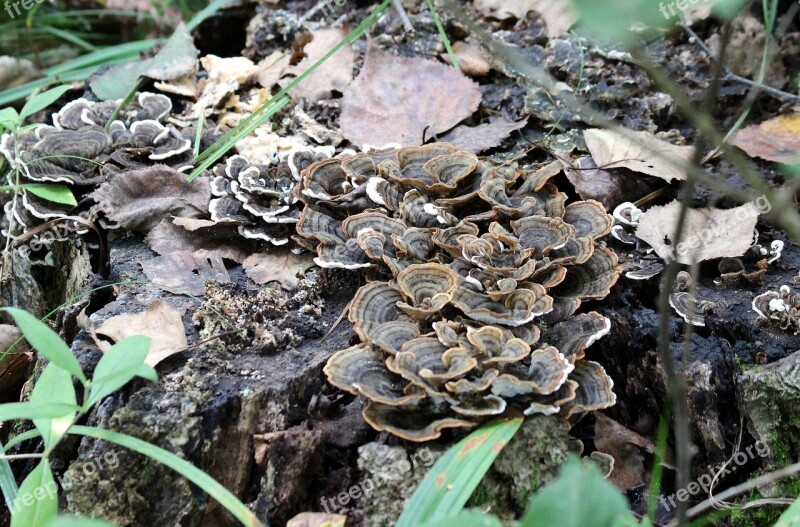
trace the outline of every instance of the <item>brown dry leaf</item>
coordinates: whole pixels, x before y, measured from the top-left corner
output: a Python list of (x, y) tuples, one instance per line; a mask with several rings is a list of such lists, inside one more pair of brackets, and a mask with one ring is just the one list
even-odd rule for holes
[(446, 131), (477, 110), (481, 99), (481, 92), (477, 84), (452, 67), (442, 63), (420, 58), (405, 58), (392, 55), (370, 46), (367, 51), (361, 72), (344, 93), (341, 104), (340, 125), (345, 137), (357, 145), (366, 144), (380, 146), (390, 143), (399, 143), (405, 145), (421, 145), (426, 128), (428, 136)]
[(270, 55), (265, 58), (258, 63), (258, 72), (257, 76), (259, 84), (265, 88), (269, 88), (278, 83), (279, 79), (285, 74), (286, 70), (289, 66), (291, 58), (290, 54), (285, 53), (276, 50)]
[(174, 218), (166, 217), (146, 235), (145, 241), (153, 250), (163, 256), (175, 252), (192, 252), (197, 258), (207, 257), (213, 255), (240, 263), (252, 252), (254, 245), (236, 235), (236, 224), (219, 223), (208, 220), (193, 218)]
[(347, 516), (338, 514), (315, 512), (303, 512), (294, 517), (287, 522), (286, 527), (345, 527)]
[[(144, 311), (134, 314), (123, 314), (112, 317), (103, 322), (100, 326), (94, 329), (94, 334), (108, 337), (116, 343), (128, 337), (137, 335), (150, 337), (152, 341), (145, 363), (153, 367), (169, 356), (186, 348), (188, 344), (180, 312), (164, 301), (156, 301), (148, 306)], [(106, 352), (111, 346), (108, 342), (95, 338), (95, 342), (102, 351)]]
[(602, 414), (596, 413), (596, 418), (594, 444), (597, 450), (614, 457), (614, 467), (608, 479), (624, 492), (630, 490), (643, 484), (645, 473), (643, 450), (651, 454), (655, 452), (654, 445), (647, 439)]
[(627, 130), (622, 132), (598, 129), (587, 129), (583, 134), (588, 149), (598, 167), (605, 169), (616, 168), (624, 168), (661, 178), (668, 182), (674, 179), (685, 180), (687, 176), (685, 166), (691, 163), (695, 147), (674, 145), (658, 138), (652, 133), (643, 131), (637, 132)]
[(716, 258), (741, 256), (752, 246), (754, 232), (759, 216), (759, 207), (753, 202), (731, 209), (704, 208), (688, 210), (682, 240), (676, 247), (672, 241), (680, 212), (681, 204), (676, 200), (664, 206), (656, 206), (649, 209), (640, 220), (635, 234), (640, 239), (651, 245), (660, 258), (666, 261), (677, 260), (680, 264), (688, 264)]
[(607, 210), (612, 210), (619, 204), (627, 200), (626, 182), (624, 177), (598, 168), (593, 159), (587, 155), (570, 162), (568, 152), (556, 150), (555, 154), (563, 166), (566, 177), (574, 187), (580, 198), (584, 200), (593, 199), (601, 202)]
[(460, 149), (476, 154), (483, 151), (497, 146), (514, 131), (523, 128), (527, 123), (527, 118), (521, 120), (516, 122), (511, 121), (507, 121), (501, 116), (491, 117), (488, 123), (483, 124), (473, 127), (462, 125), (458, 126), (440, 138), (443, 141), (451, 143)]
[(0, 356), (4, 356), (0, 363), (0, 394), (4, 393), (18, 384), (25, 376), (31, 357), (30, 346), (23, 340), (13, 347), (7, 355), (6, 352), (22, 337), (22, 333), (17, 327), (10, 325), (0, 324)]
[(221, 257), (217, 254), (212, 252), (205, 256), (200, 256), (188, 251), (177, 251), (145, 261), (140, 263), (144, 273), (152, 283), (163, 290), (177, 294), (184, 294), (194, 296), (203, 296), (205, 292), (205, 282), (214, 281), (221, 283), (230, 283), (230, 278)]
[(578, 19), (577, 15), (570, 2), (562, 0), (474, 0), (475, 8), (487, 15), (500, 19), (504, 19), (512, 17), (519, 19), (525, 19), (528, 11), (536, 11), (544, 21), (547, 27), (547, 33), (549, 37), (559, 37), (565, 35)]
[[(484, 57), (480, 47), (474, 44), (468, 43), (464, 41), (457, 41), (452, 45), (453, 51), (459, 64), (461, 71), (468, 76), (475, 77), (483, 76), (489, 73), (491, 65)], [(449, 64), (451, 64), (449, 53), (442, 53), (440, 57)]]
[(207, 214), (211, 193), (208, 179), (202, 176), (191, 182), (188, 181), (186, 175), (164, 165), (156, 165), (143, 169), (115, 174), (109, 181), (104, 183), (90, 195), (98, 204), (99, 209), (119, 228), (134, 231), (147, 232), (169, 215), (191, 217), (198, 217)]
[[(345, 45), (327, 60), (289, 92), (294, 101), (304, 98), (312, 102), (330, 98), (332, 90), (343, 92), (351, 81), (354, 59), (354, 53), (351, 45)], [(340, 29), (328, 28), (311, 31), (313, 38), (303, 49), (306, 57), (296, 65), (288, 68), (286, 74), (294, 76), (298, 76), (307, 70), (323, 57), (346, 37), (348, 33)], [(284, 87), (294, 79), (284, 79), (279, 83)]]
[(273, 281), (278, 281), (285, 290), (294, 290), (299, 282), (298, 276), (314, 264), (312, 253), (305, 252), (297, 254), (288, 249), (253, 254), (244, 261), (243, 267), (247, 276), (257, 284), (263, 284)]
[[(743, 10), (732, 22), (732, 32), (730, 40), (726, 48), (726, 65), (734, 74), (755, 79), (760, 71), (765, 45), (769, 44), (769, 54), (773, 57), (784, 52), (772, 37), (765, 43), (765, 39), (768, 32), (762, 22), (748, 10)], [(786, 83), (786, 69), (782, 60), (771, 61), (765, 75), (764, 84), (781, 90)], [(714, 56), (719, 56), (721, 38), (719, 33), (715, 33), (705, 41)]]
[(800, 113), (793, 113), (768, 120), (758, 125), (751, 125), (736, 132), (730, 140), (730, 144), (742, 149), (750, 156), (786, 164), (793, 164), (800, 163)]

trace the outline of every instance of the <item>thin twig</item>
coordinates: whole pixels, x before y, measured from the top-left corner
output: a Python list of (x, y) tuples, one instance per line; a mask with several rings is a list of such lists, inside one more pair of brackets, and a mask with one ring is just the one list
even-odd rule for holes
[(416, 35), (416, 31), (411, 22), (403, 5), (402, 4), (401, 0), (392, 0), (393, 5), (399, 16), (402, 22), (404, 27), (404, 31), (410, 36)]

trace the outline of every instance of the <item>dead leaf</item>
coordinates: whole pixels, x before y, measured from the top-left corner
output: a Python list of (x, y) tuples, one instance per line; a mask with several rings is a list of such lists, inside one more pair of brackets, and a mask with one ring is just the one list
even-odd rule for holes
[(286, 70), (289, 66), (291, 57), (289, 54), (276, 50), (270, 55), (261, 60), (257, 65), (258, 69), (257, 78), (260, 85), (265, 88), (270, 88), (278, 83), (279, 79), (285, 74)]
[(145, 242), (156, 252), (163, 256), (175, 252), (191, 252), (198, 258), (208, 257), (214, 255), (240, 263), (252, 252), (254, 245), (236, 234), (237, 224), (218, 223), (208, 220), (192, 218), (176, 218), (166, 217), (145, 236)]
[(30, 347), (26, 341), (22, 340), (12, 348), (11, 347), (22, 337), (22, 333), (17, 327), (10, 325), (0, 324), (0, 367), (0, 394), (3, 394), (18, 384), (25, 377), (31, 357)]
[(477, 84), (450, 66), (423, 58), (407, 58), (391, 55), (371, 45), (367, 51), (362, 69), (358, 76), (345, 91), (341, 104), (340, 125), (345, 137), (357, 145), (366, 144), (380, 146), (390, 143), (400, 143), (404, 145), (421, 145), (426, 128), (428, 136), (448, 130), (477, 110), (481, 99), (481, 92)]
[(750, 156), (786, 164), (793, 164), (800, 163), (800, 113), (793, 113), (768, 120), (758, 125), (751, 125), (736, 132), (728, 142), (733, 145), (743, 150)]
[[(354, 59), (354, 53), (352, 48), (349, 44), (344, 46), (317, 68), (314, 72), (304, 79), (288, 93), (296, 101), (303, 97), (312, 103), (324, 99), (330, 98), (333, 91), (343, 92), (352, 79), (352, 74)], [(347, 32), (337, 28), (325, 28), (311, 31), (313, 38), (303, 49), (306, 57), (296, 65), (287, 68), (285, 73), (294, 77), (298, 76), (307, 70), (323, 57), (347, 36)], [(283, 79), (280, 83), (283, 88), (294, 79)]]
[[(186, 348), (188, 344), (180, 312), (169, 304), (163, 301), (156, 301), (148, 306), (144, 311), (134, 314), (123, 314), (112, 317), (103, 322), (100, 326), (94, 329), (95, 334), (107, 337), (116, 343), (128, 337), (137, 335), (150, 337), (152, 341), (145, 363), (153, 367), (166, 358)], [(95, 339), (96, 343), (104, 353), (111, 348), (111, 344), (100, 339)]]
[(688, 210), (682, 240), (676, 247), (671, 239), (674, 237), (681, 204), (676, 200), (666, 205), (651, 207), (639, 221), (635, 236), (651, 245), (659, 257), (667, 261), (676, 260), (682, 264), (690, 264), (716, 258), (741, 256), (752, 246), (754, 233), (760, 210), (755, 201), (732, 209), (705, 208)]
[(588, 149), (598, 167), (605, 169), (616, 168), (626, 168), (636, 172), (656, 176), (668, 182), (674, 179), (685, 180), (687, 176), (685, 166), (692, 162), (695, 147), (674, 145), (658, 138), (653, 133), (642, 131), (638, 132), (628, 131), (621, 132), (598, 129), (587, 129), (583, 134)]
[(516, 122), (512, 121), (507, 121), (501, 116), (491, 117), (488, 123), (482, 124), (472, 127), (464, 125), (458, 126), (440, 138), (443, 141), (451, 143), (460, 149), (476, 154), (483, 151), (497, 146), (514, 131), (523, 128), (527, 123), (527, 118), (521, 120)]
[(285, 290), (294, 290), (299, 283), (298, 275), (314, 265), (313, 258), (313, 253), (305, 252), (296, 254), (290, 250), (285, 250), (251, 254), (244, 262), (243, 267), (247, 276), (257, 284), (263, 284), (273, 281), (278, 281)]
[[(460, 70), (465, 74), (472, 77), (479, 77), (488, 74), (491, 68), (491, 64), (484, 57), (480, 47), (474, 44), (471, 44), (464, 41), (457, 41), (452, 46), (454, 54), (459, 65)], [(449, 53), (442, 53), (440, 56), (446, 63), (451, 64)]]
[(127, 63), (112, 67), (105, 72), (97, 75), (89, 81), (91, 89), (100, 100), (121, 99), (134, 89), (140, 77), (147, 77), (155, 80), (164, 81), (176, 79), (195, 71), (197, 66), (198, 51), (194, 44), (191, 33), (184, 24), (180, 23), (168, 40), (152, 58), (136, 60)]
[(614, 467), (609, 477), (610, 481), (624, 492), (644, 484), (645, 471), (643, 451), (653, 454), (655, 450), (654, 445), (647, 439), (602, 414), (596, 413), (596, 418), (594, 444), (598, 451), (610, 455), (614, 460)]
[(314, 512), (303, 512), (294, 517), (287, 522), (286, 527), (345, 527), (347, 516), (338, 514)]
[(170, 81), (158, 81), (154, 82), (154, 87), (160, 91), (195, 99), (198, 97), (199, 90), (197, 82), (196, 72), (193, 71), (186, 75)]
[(525, 19), (528, 11), (536, 11), (546, 23), (548, 37), (559, 37), (565, 35), (578, 19), (578, 15), (572, 7), (571, 2), (554, 0), (517, 0), (513, 1), (503, 0), (475, 0), (474, 4), (475, 8), (487, 15), (500, 19), (504, 19), (512, 17), (519, 19)]
[(212, 252), (205, 256), (200, 256), (188, 251), (176, 251), (140, 263), (144, 273), (152, 283), (163, 290), (177, 294), (184, 294), (194, 296), (203, 296), (205, 292), (205, 285), (207, 281), (215, 281), (221, 283), (230, 283), (230, 278), (221, 257), (217, 254)]
[(109, 181), (104, 183), (90, 195), (98, 204), (99, 208), (118, 228), (142, 232), (148, 232), (167, 216), (201, 217), (207, 214), (211, 194), (208, 179), (202, 176), (191, 182), (187, 180), (186, 175), (164, 165), (157, 165), (143, 169), (115, 174)]
[(624, 177), (598, 168), (593, 159), (587, 155), (570, 162), (568, 158), (569, 153), (557, 150), (556, 155), (564, 168), (565, 175), (582, 200), (594, 199), (601, 202), (607, 210), (613, 210), (618, 204), (627, 201), (626, 182)]

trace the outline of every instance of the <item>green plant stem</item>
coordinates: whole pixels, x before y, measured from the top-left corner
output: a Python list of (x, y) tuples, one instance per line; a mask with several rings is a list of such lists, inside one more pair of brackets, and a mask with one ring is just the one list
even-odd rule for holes
[(116, 432), (97, 428), (79, 425), (74, 425), (69, 429), (69, 434), (84, 436), (113, 443), (144, 455), (165, 465), (180, 474), (199, 487), (222, 505), (244, 525), (250, 527), (263, 527), (263, 525), (253, 513), (234, 495), (210, 476), (190, 463), (168, 451), (137, 438)]
[(435, 24), (445, 47), (453, 67), (460, 70), (460, 66), (452, 47), (449, 39), (442, 24), (432, 1), (433, 0), (425, 0), (433, 18)]

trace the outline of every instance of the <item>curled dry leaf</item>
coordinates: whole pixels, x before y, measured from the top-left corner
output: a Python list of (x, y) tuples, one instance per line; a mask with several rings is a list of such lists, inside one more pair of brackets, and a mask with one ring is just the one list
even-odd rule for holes
[(736, 132), (730, 140), (731, 144), (743, 150), (750, 156), (786, 164), (793, 164), (800, 163), (800, 113), (794, 113), (789, 115), (781, 116), (768, 120), (757, 125), (748, 126)]
[(660, 139), (650, 132), (641, 132), (627, 131), (621, 132), (598, 129), (587, 129), (583, 134), (588, 149), (597, 165), (603, 169), (624, 168), (640, 173), (658, 177), (668, 182), (674, 179), (685, 180), (687, 176), (686, 167), (691, 163), (695, 148), (688, 146), (677, 146)]
[[(483, 55), (481, 48), (477, 45), (461, 41), (457, 41), (452, 46), (453, 50), (459, 65), (460, 70), (465, 74), (472, 77), (479, 77), (488, 74), (491, 68), (491, 64), (486, 59)], [(443, 53), (439, 56), (449, 64), (451, 63), (449, 54)]]
[(27, 371), (31, 356), (30, 348), (24, 340), (15, 346), (14, 345), (22, 336), (21, 331), (15, 326), (0, 324), (0, 364), (0, 394), (2, 394), (20, 383), (24, 377)]
[(570, 2), (547, 0), (519, 0), (511, 1), (504, 0), (475, 0), (474, 5), (477, 9), (485, 14), (501, 19), (513, 17), (524, 20), (529, 11), (535, 11), (541, 16), (547, 27), (548, 37), (559, 37), (565, 35), (577, 20), (577, 15)]
[(598, 451), (609, 455), (614, 459), (613, 468), (609, 478), (612, 483), (623, 491), (627, 491), (644, 484), (645, 469), (643, 451), (654, 455), (655, 449), (652, 442), (602, 414), (596, 413), (596, 418), (594, 444)]
[(168, 216), (201, 217), (207, 213), (211, 194), (208, 178), (201, 176), (191, 183), (187, 180), (186, 175), (164, 165), (156, 165), (145, 169), (123, 172), (115, 175), (90, 195), (98, 204), (99, 208), (111, 221), (117, 223), (114, 227), (133, 231), (148, 232)]
[(205, 292), (205, 285), (207, 281), (215, 281), (221, 283), (230, 283), (230, 278), (221, 256), (215, 252), (204, 255), (187, 251), (176, 251), (140, 263), (144, 273), (153, 284), (162, 289), (177, 294), (184, 294), (194, 296), (203, 296)]
[(460, 72), (445, 64), (421, 58), (406, 58), (388, 54), (371, 45), (366, 54), (362, 71), (345, 91), (342, 99), (340, 124), (345, 137), (357, 145), (367, 144), (379, 146), (391, 143), (399, 143), (403, 145), (420, 145), (423, 140), (423, 133), (430, 135), (446, 131), (477, 110), (482, 96), (478, 85)]
[(313, 254), (306, 252), (297, 254), (287, 249), (282, 250), (251, 254), (243, 263), (243, 267), (247, 276), (257, 284), (265, 284), (272, 281), (278, 281), (285, 290), (294, 290), (299, 282), (298, 276), (314, 264)]
[(556, 154), (564, 169), (566, 177), (574, 187), (581, 199), (593, 199), (601, 202), (607, 210), (612, 210), (619, 204), (626, 201), (627, 195), (625, 178), (620, 175), (598, 168), (592, 157), (584, 156), (572, 161), (567, 160), (568, 153), (563, 151), (557, 151)]
[(759, 216), (759, 209), (753, 202), (731, 209), (704, 208), (688, 210), (682, 240), (676, 247), (672, 241), (680, 212), (681, 204), (676, 200), (666, 205), (653, 207), (647, 211), (640, 220), (635, 234), (640, 239), (651, 245), (659, 257), (667, 261), (676, 260), (683, 265), (716, 258), (741, 256), (752, 246), (754, 230)]
[(169, 304), (163, 301), (156, 301), (148, 306), (144, 311), (134, 314), (124, 314), (115, 316), (108, 319), (90, 333), (101, 350), (106, 353), (111, 346), (108, 342), (97, 338), (98, 334), (104, 336), (116, 343), (128, 337), (137, 335), (150, 337), (152, 341), (145, 363), (153, 367), (171, 355), (181, 351), (186, 348), (188, 344), (180, 312)]
[(192, 218), (174, 218), (168, 217), (163, 220), (146, 235), (145, 241), (153, 250), (161, 255), (166, 255), (171, 253), (189, 251), (199, 258), (214, 255), (240, 263), (249, 255), (254, 245), (236, 235), (236, 226), (207, 220)]
[(338, 514), (311, 512), (303, 512), (289, 520), (286, 525), (288, 527), (344, 527), (346, 522), (347, 516)]
[(497, 146), (514, 131), (523, 128), (527, 123), (527, 118), (519, 121), (507, 121), (500, 116), (490, 118), (489, 122), (472, 127), (461, 124), (440, 138), (442, 141), (450, 143), (462, 150), (473, 153), (478, 153)]
[[(304, 98), (312, 102), (330, 98), (332, 90), (343, 92), (352, 79), (354, 53), (351, 45), (345, 45), (322, 64), (311, 74), (303, 80), (288, 93), (295, 101)], [(306, 71), (324, 56), (347, 36), (346, 32), (339, 28), (325, 28), (312, 31), (313, 40), (305, 46), (304, 50), (306, 57), (296, 65), (286, 69), (285, 74), (295, 77)], [(284, 79), (281, 83), (284, 87), (294, 79)], [(260, 71), (258, 80), (262, 80)]]

